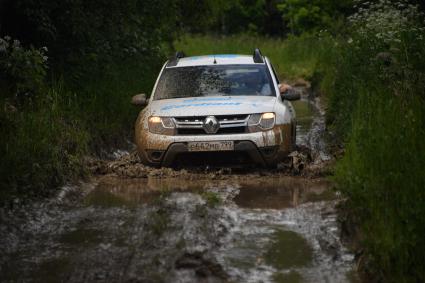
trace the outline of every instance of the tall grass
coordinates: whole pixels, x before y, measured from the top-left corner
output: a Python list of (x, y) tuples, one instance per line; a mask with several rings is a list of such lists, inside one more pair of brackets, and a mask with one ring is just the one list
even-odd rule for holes
[(337, 164), (335, 178), (340, 189), (349, 197), (347, 205), (352, 213), (351, 217), (357, 220), (360, 228), (365, 260), (362, 267), (373, 274), (376, 280), (387, 282), (425, 282), (425, 274), (425, 141), (425, 31), (423, 17), (414, 6), (398, 5), (383, 1), (377, 3), (367, 4), (362, 11), (350, 18), (354, 29), (344, 41), (340, 41), (336, 60), (332, 63), (333, 67), (325, 76), (332, 75), (331, 83), (324, 88), (328, 98), (328, 123), (346, 140), (346, 154)]
[(53, 82), (42, 91), (36, 98), (21, 105), (13, 106), (2, 96), (0, 115), (0, 154), (1, 158), (0, 167), (0, 198), (6, 200), (14, 196), (44, 196), (53, 192), (55, 188), (64, 183), (87, 175), (84, 165), (84, 159), (87, 155), (102, 154), (106, 151), (125, 144), (123, 141), (132, 137), (134, 122), (140, 109), (130, 104), (132, 95), (142, 92), (150, 92), (157, 74), (164, 59), (158, 61), (128, 62), (122, 62), (112, 67), (110, 71), (88, 77), (78, 86), (69, 84), (66, 79)]
[(84, 126), (83, 122), (75, 111), (75, 102), (72, 98), (73, 93), (67, 93), (59, 86), (53, 86), (47, 93), (45, 98), (41, 101), (27, 105), (18, 111), (1, 111), (1, 141), (0, 152), (2, 159), (0, 170), (0, 183), (2, 199), (6, 199), (12, 194), (45, 196), (51, 188), (57, 186), (63, 182), (83, 175), (84, 171), (81, 160), (81, 156), (86, 153), (89, 135)]
[(349, 198), (347, 206), (360, 226), (362, 242), (367, 260), (362, 267), (385, 282), (422, 282), (425, 278), (425, 239), (425, 209), (423, 205), (425, 198), (424, 186), (425, 182), (425, 129), (424, 102), (422, 97), (411, 97), (407, 100), (400, 97), (390, 97), (394, 95), (383, 88), (372, 91), (367, 88), (358, 90), (359, 96), (352, 122), (353, 124), (344, 158), (337, 165), (335, 178), (339, 187)]
[(131, 97), (136, 94), (141, 93), (145, 93), (149, 95), (159, 71), (165, 58), (154, 58), (158, 60), (150, 60), (146, 59), (140, 62), (121, 62), (113, 66), (110, 71), (96, 76), (90, 76), (80, 85), (75, 88), (78, 93), (78, 98), (77, 100), (79, 109), (75, 109), (82, 117), (86, 123), (91, 136), (90, 145), (91, 151), (98, 153), (109, 148), (120, 146), (124, 140), (132, 137), (134, 122), (140, 109), (130, 104)]

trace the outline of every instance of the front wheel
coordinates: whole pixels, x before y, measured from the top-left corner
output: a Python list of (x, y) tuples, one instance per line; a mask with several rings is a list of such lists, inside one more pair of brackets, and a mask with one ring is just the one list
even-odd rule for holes
[(146, 166), (157, 168), (160, 168), (161, 167), (159, 163), (154, 163), (149, 161), (142, 152), (137, 152), (137, 154), (141, 163)]

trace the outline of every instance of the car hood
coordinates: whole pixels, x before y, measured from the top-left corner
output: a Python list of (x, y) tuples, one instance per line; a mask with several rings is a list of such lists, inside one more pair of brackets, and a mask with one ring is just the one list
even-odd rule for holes
[(194, 97), (170, 99), (158, 100), (151, 101), (149, 104), (149, 111), (151, 115), (178, 117), (185, 116), (198, 116), (217, 115), (246, 114), (268, 112), (273, 112), (277, 97), (271, 96), (218, 96), (216, 97)]

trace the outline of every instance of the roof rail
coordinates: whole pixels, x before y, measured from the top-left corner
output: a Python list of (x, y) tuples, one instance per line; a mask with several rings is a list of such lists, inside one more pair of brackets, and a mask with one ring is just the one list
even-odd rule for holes
[(255, 48), (253, 56), (254, 63), (264, 63), (264, 59), (259, 48)]
[(179, 60), (180, 59), (185, 57), (185, 54), (181, 51), (177, 51), (175, 55), (173, 56), (175, 57), (170, 58), (167, 64), (167, 68), (168, 67), (176, 66)]

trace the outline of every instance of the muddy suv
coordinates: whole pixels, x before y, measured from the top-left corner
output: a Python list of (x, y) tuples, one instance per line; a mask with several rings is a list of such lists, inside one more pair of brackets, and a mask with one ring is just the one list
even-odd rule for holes
[(294, 148), (296, 131), (295, 112), (289, 101), (299, 99), (300, 95), (291, 89), (280, 92), (281, 86), (274, 70), (268, 58), (263, 56), (257, 48), (253, 56), (241, 55), (217, 55), (186, 57), (179, 52), (163, 66), (149, 100), (142, 94), (134, 96), (132, 102), (137, 105), (147, 105), (140, 113), (135, 125), (135, 136), (138, 152), (143, 163), (150, 166), (197, 165), (211, 165), (223, 163), (227, 165), (256, 164), (264, 166), (274, 166)]

